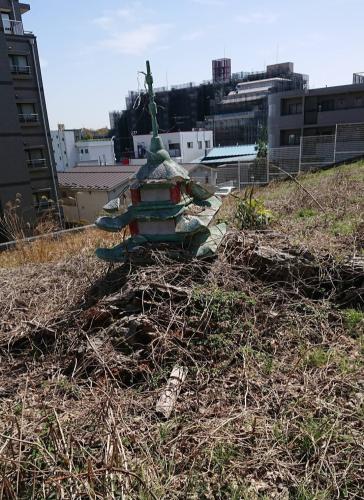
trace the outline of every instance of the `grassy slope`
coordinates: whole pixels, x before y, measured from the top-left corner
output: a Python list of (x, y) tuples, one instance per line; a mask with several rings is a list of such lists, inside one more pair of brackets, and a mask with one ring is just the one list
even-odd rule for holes
[[(287, 235), (293, 244), (303, 245), (317, 253), (329, 253), (339, 257), (353, 253), (364, 241), (364, 161), (332, 169), (326, 170), (300, 176), (298, 180), (312, 195), (314, 200), (296, 183), (292, 181), (273, 183), (264, 188), (258, 189), (256, 195), (264, 200), (266, 207), (273, 211), (274, 219), (271, 227)], [(225, 208), (224, 216), (230, 218), (235, 205), (232, 198)]]
[[(364, 328), (363, 313), (352, 310), (339, 310), (327, 301), (314, 301), (299, 294), (296, 288), (263, 281), (250, 272), (245, 256), (245, 239), (247, 235), (231, 233), (214, 263), (188, 265), (175, 263), (126, 269), (123, 276), (110, 278), (115, 289), (125, 286), (135, 294), (125, 310), (122, 305), (110, 310), (114, 316), (111, 330), (107, 321), (95, 321), (106, 306), (97, 303), (100, 288), (90, 293), (91, 285), (104, 276), (107, 269), (92, 256), (95, 235), (66, 246), (69, 250), (38, 259), (38, 253), (7, 254), (1, 264), (28, 264), (1, 270), (0, 305), (3, 312), (0, 321), (0, 434), (2, 497), (8, 498), (49, 498), (52, 491), (65, 498), (119, 498), (123, 493), (132, 498), (246, 498), (317, 499), (362, 498), (364, 406), (363, 378)], [(327, 214), (323, 215), (292, 181), (270, 186), (259, 191), (275, 214), (274, 229), (287, 233), (293, 244), (300, 243), (317, 253), (330, 251), (341, 257), (362, 246), (360, 223), (363, 211), (363, 164), (311, 175), (299, 179), (324, 207)], [(157, 418), (153, 408), (174, 363), (186, 364), (190, 371), (171, 419), (166, 422)], [(145, 314), (152, 326), (155, 336), (152, 344), (132, 348), (123, 344), (118, 327), (130, 313)], [(157, 284), (181, 287), (183, 295), (161, 292)], [(224, 217), (232, 211), (232, 202), (226, 203)]]

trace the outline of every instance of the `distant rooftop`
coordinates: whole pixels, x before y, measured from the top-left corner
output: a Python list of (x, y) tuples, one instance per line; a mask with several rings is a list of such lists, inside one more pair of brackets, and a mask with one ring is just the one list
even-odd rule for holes
[(230, 157), (250, 155), (256, 155), (257, 151), (257, 146), (254, 144), (250, 145), (242, 145), (232, 146), (216, 147), (212, 148), (210, 152), (203, 158), (207, 160), (218, 159), (226, 157)]
[(82, 190), (91, 190), (112, 191), (132, 178), (139, 169), (139, 166), (121, 166), (79, 166), (64, 172), (59, 172), (58, 175), (59, 184), (61, 187), (65, 187)]

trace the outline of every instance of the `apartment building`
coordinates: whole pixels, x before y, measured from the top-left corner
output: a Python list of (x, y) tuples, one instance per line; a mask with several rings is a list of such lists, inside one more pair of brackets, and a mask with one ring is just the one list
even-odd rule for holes
[(17, 0), (0, 0), (0, 108), (1, 112), (0, 129), (0, 206), (1, 210), (20, 193), (22, 198), (20, 210), (23, 220), (33, 225), (44, 210), (44, 198), (55, 201), (58, 199), (58, 188), (52, 148), (36, 38), (32, 33), (24, 30), (22, 17), (30, 10), (30, 6)]
[[(190, 131), (165, 133), (160, 134), (164, 145), (171, 157), (180, 163), (189, 163), (206, 154), (209, 149), (213, 147), (213, 132), (210, 130), (194, 130)], [(149, 149), (152, 136), (151, 134), (146, 134), (142, 135), (133, 135), (134, 155), (135, 159), (140, 160), (144, 160)]]
[(79, 129), (65, 129), (64, 124), (59, 124), (57, 130), (51, 131), (52, 146), (56, 164), (57, 171), (61, 172), (79, 165), (85, 164), (106, 165), (115, 165), (114, 138), (86, 139), (82, 138), (82, 131)]
[(303, 89), (308, 87), (308, 76), (294, 72), (294, 66), (293, 62), (289, 62), (267, 66), (264, 72), (240, 74), (241, 81), (228, 94), (223, 96), (214, 106), (214, 113), (205, 117), (204, 126), (213, 130), (215, 144), (222, 146), (247, 145), (267, 140), (268, 102), (269, 94), (280, 90)]
[(269, 94), (269, 116), (268, 120), (269, 130), (269, 147), (300, 145), (300, 136), (310, 136), (331, 135), (335, 134), (336, 124), (346, 124), (364, 123), (364, 80), (360, 80), (359, 75), (354, 75), (353, 84), (320, 88), (302, 91), (294, 90)]

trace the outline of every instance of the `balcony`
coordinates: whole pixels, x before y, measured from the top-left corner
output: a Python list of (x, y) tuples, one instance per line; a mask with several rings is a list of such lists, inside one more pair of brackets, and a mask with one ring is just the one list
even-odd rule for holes
[(15, 75), (23, 75), (27, 76), (31, 74), (31, 67), (29, 66), (23, 66), (15, 65), (11, 65), (11, 73)]
[(18, 21), (6, 19), (2, 19), (2, 30), (5, 34), (16, 35), (24, 35), (24, 31), (22, 21)]
[(46, 168), (46, 159), (42, 158), (43, 159), (32, 159), (27, 161), (28, 168), (31, 169), (35, 170), (36, 169), (41, 169)]
[(35, 113), (30, 113), (32, 114), (18, 114), (20, 123), (25, 124), (35, 124), (39, 122), (39, 115)]

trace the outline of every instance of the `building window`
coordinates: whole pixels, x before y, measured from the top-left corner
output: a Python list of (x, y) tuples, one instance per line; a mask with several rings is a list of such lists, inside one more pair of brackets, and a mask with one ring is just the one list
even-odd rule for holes
[(169, 143), (169, 152), (171, 157), (177, 157), (181, 156), (180, 145), (180, 143)]
[(289, 115), (301, 114), (303, 111), (302, 99), (300, 98), (291, 98), (287, 99), (282, 99), (281, 102), (281, 114), (282, 116)]
[(288, 144), (291, 145), (295, 145), (296, 143), (296, 135), (294, 134), (289, 134), (288, 139)]
[(198, 141), (198, 149), (202, 149), (202, 141)]
[(335, 103), (334, 99), (330, 99), (326, 100), (323, 100), (319, 105), (319, 111), (333, 111), (335, 108)]
[(355, 106), (358, 107), (362, 107), (363, 105), (363, 97), (361, 96), (359, 96), (355, 98)]
[(9, 60), (11, 71), (12, 74), (21, 75), (29, 75), (30, 73), (30, 67), (28, 64), (28, 60), (26, 55), (9, 55)]
[(340, 108), (344, 108), (345, 106), (345, 100), (343, 98), (339, 98), (341, 99), (338, 99), (337, 103), (337, 107)]
[(88, 152), (88, 148), (85, 149), (85, 154), (88, 154), (89, 150)]
[(301, 114), (302, 112), (302, 103), (290, 103), (288, 107), (288, 114), (292, 115), (295, 114)]
[(35, 192), (33, 194), (33, 203), (35, 208), (41, 210), (46, 210), (52, 207), (51, 192), (50, 190), (41, 190), (43, 191)]
[(187, 142), (187, 148), (192, 149), (193, 147), (193, 142)]
[(293, 129), (291, 130), (281, 130), (281, 134), (280, 145), (283, 146), (296, 146), (300, 144), (301, 129)]
[(205, 143), (205, 148), (210, 148), (211, 147), (210, 144), (210, 140), (206, 140)]
[(32, 149), (24, 150), (27, 158), (27, 164), (28, 168), (33, 169), (45, 168), (46, 166), (46, 161), (43, 149), (37, 148)]
[(19, 120), (22, 123), (31, 123), (38, 122), (38, 114), (36, 113), (35, 104), (31, 103), (18, 103), (17, 105)]
[(85, 153), (84, 152), (83, 148), (82, 150), (81, 148), (81, 154)]

